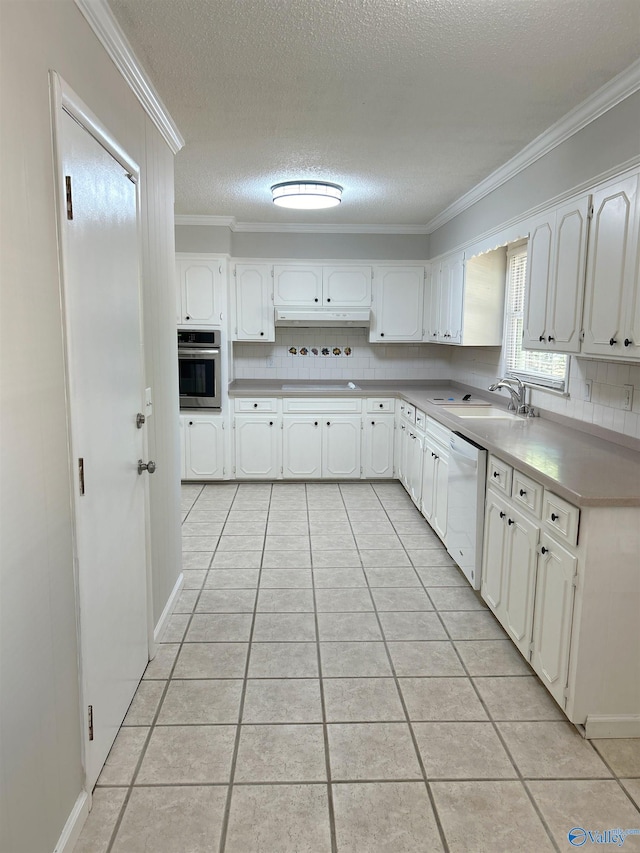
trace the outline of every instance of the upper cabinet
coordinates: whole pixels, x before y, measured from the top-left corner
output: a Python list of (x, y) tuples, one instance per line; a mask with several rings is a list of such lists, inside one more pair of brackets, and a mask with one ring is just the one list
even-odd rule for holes
[(640, 221), (638, 184), (640, 179), (637, 173), (625, 179), (608, 182), (593, 193), (593, 215), (589, 240), (585, 297), (583, 353), (607, 358), (636, 359), (640, 356), (640, 298), (638, 292), (638, 230)]
[(523, 330), (523, 348), (575, 353), (580, 351), (580, 340), (589, 212), (591, 205), (591, 195), (585, 195), (544, 213), (531, 223), (528, 251)]
[(234, 269), (235, 291), (235, 333), (233, 339), (243, 341), (251, 340), (269, 342), (275, 341), (275, 333), (271, 266), (267, 264), (236, 264)]
[(433, 262), (431, 279), (425, 295), (425, 341), (470, 346), (499, 346), (502, 342), (504, 318), (504, 301), (506, 266), (506, 249), (499, 249), (465, 260), (464, 253), (460, 252), (445, 256)]
[(421, 341), (423, 337), (423, 305), (426, 273), (424, 265), (418, 266), (403, 266), (375, 267), (373, 275), (373, 307), (369, 340), (384, 342), (402, 342)]
[(226, 285), (226, 263), (224, 259), (199, 256), (178, 255), (176, 261), (177, 283), (177, 325), (202, 328), (221, 327), (224, 321)]
[(371, 303), (371, 266), (348, 265), (332, 266), (287, 263), (273, 266), (274, 290), (274, 304), (278, 307), (317, 307), (322, 306), (339, 308), (346, 307), (369, 307)]

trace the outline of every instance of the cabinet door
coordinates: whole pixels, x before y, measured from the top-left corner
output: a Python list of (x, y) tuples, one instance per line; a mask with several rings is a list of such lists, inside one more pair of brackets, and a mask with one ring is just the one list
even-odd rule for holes
[(320, 478), (322, 474), (322, 431), (321, 422), (318, 417), (310, 416), (284, 416), (283, 421), (283, 477), (288, 478)]
[(407, 464), (408, 469), (407, 476), (409, 494), (416, 506), (420, 507), (422, 491), (422, 480), (424, 452), (424, 446), (423, 439), (415, 430), (410, 430), (408, 441)]
[(333, 415), (328, 415), (322, 423), (322, 476), (333, 478), (359, 478), (361, 473), (361, 442), (362, 422), (360, 417), (352, 417)]
[(363, 456), (362, 460), (363, 476), (367, 478), (390, 478), (394, 476), (394, 466), (395, 418), (391, 416), (382, 417), (378, 416), (371, 419), (367, 418), (364, 420), (363, 439)]
[(448, 456), (444, 454), (440, 453), (436, 461), (435, 494), (434, 502), (435, 504), (435, 512), (432, 523), (433, 528), (443, 542), (446, 542), (447, 524), (448, 494)]
[(501, 622), (504, 614), (503, 594), (504, 578), (504, 560), (507, 524), (506, 520), (509, 507), (503, 499), (488, 490), (486, 499), (482, 571), (481, 596)]
[(274, 265), (274, 305), (280, 307), (297, 306), (301, 307), (318, 306), (322, 301), (322, 267), (318, 265), (287, 264), (287, 265)]
[(537, 547), (540, 528), (509, 506), (507, 520), (507, 532), (504, 563), (504, 616), (501, 620), (503, 625), (522, 654), (529, 660), (533, 617), (537, 552)]
[(374, 295), (370, 341), (391, 341), (422, 341), (422, 335), (424, 284), (425, 272), (423, 267), (379, 267), (374, 270)]
[(427, 267), (425, 281), (423, 315), (423, 342), (433, 342), (437, 341), (438, 331), (438, 293), (439, 267), (434, 271), (432, 267)]
[(222, 275), (224, 265), (222, 261), (214, 259), (208, 260), (201, 260), (177, 258), (177, 268), (181, 297), (181, 325), (201, 327), (220, 327), (222, 322), (223, 282)]
[(548, 337), (547, 324), (549, 293), (552, 272), (553, 250), (553, 240), (556, 217), (555, 210), (547, 212), (532, 222), (527, 250), (527, 262), (523, 327), (523, 348), (528, 349), (548, 349), (547, 335)]
[(575, 353), (580, 352), (584, 284), (586, 260), (586, 247), (588, 228), (588, 216), (591, 203), (591, 195), (559, 207), (556, 212), (556, 232), (552, 286), (548, 304), (547, 341), (550, 348), (560, 352)]
[(422, 473), (422, 484), (420, 509), (422, 514), (433, 528), (435, 513), (436, 480), (437, 472), (437, 456), (435, 448), (430, 442), (428, 436), (424, 445), (424, 453)]
[(541, 537), (539, 551), (533, 629), (533, 649), (530, 663), (556, 701), (564, 708), (566, 703), (564, 692), (567, 685), (573, 606), (575, 589), (573, 584), (577, 568), (577, 558), (544, 533)]
[(364, 307), (369, 308), (371, 304), (371, 266), (332, 266), (323, 268), (323, 304), (337, 308), (344, 307)]
[(282, 435), (280, 419), (276, 415), (235, 417), (235, 474), (238, 479), (248, 478), (253, 479), (276, 479), (280, 477), (281, 459), (281, 443)]
[(224, 475), (224, 457), (223, 424), (222, 418), (212, 418), (194, 415), (184, 417), (185, 432), (186, 460), (186, 479), (221, 479)]
[(275, 341), (275, 332), (271, 269), (268, 264), (237, 264), (234, 271), (236, 294), (236, 311), (235, 340)]
[(185, 417), (181, 416), (179, 419), (179, 430), (180, 452), (180, 476), (181, 480), (186, 480), (186, 430)]
[(629, 302), (629, 296), (636, 289), (635, 266), (638, 241), (636, 215), (638, 184), (638, 176), (634, 175), (626, 180), (609, 183), (592, 194), (594, 211), (589, 234), (585, 300), (583, 353), (607, 357), (629, 357), (628, 350), (624, 345), (626, 319), (624, 315)]
[(450, 274), (448, 278), (448, 291), (446, 295), (447, 320), (445, 334), (447, 343), (461, 343), (463, 332), (464, 279), (464, 258), (462, 254), (452, 258), (449, 262)]

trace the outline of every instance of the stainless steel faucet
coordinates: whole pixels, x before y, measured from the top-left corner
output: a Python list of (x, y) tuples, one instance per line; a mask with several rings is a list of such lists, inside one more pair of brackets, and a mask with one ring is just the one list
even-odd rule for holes
[(525, 387), (521, 380), (517, 377), (508, 378), (504, 377), (489, 386), (488, 390), (495, 391), (504, 388), (509, 391), (511, 398), (508, 408), (513, 411), (519, 414), (525, 414), (531, 416), (534, 414), (533, 409), (525, 403)]

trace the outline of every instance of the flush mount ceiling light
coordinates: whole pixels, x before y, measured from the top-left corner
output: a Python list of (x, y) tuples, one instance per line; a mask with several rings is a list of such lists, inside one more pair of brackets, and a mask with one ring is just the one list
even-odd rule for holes
[(322, 209), (336, 206), (341, 203), (342, 187), (338, 184), (319, 181), (288, 181), (275, 184), (271, 187), (273, 202), (277, 205), (283, 207), (306, 210)]

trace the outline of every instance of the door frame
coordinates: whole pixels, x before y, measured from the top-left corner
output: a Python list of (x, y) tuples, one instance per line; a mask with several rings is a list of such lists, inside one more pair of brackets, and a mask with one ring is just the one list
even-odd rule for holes
[[(142, 246), (141, 198), (140, 187), (140, 167), (124, 150), (109, 131), (57, 72), (50, 70), (49, 81), (55, 187), (56, 221), (60, 300), (65, 378), (65, 392), (69, 481), (71, 506), (71, 527), (77, 639), (78, 645), (78, 672), (81, 730), (81, 750), (86, 789), (86, 760), (89, 738), (86, 710), (87, 706), (82, 634), (79, 601), (79, 565), (77, 531), (78, 510), (75, 483), (76, 478), (73, 421), (70, 362), (65, 294), (68, 287), (65, 267), (64, 224), (66, 217), (66, 199), (62, 190), (62, 114), (69, 115), (130, 174), (135, 185), (137, 217), (138, 263), (139, 333), (143, 380), (140, 392), (141, 407), (145, 391), (145, 359), (142, 280), (141, 272)], [(143, 485), (145, 526), (145, 543), (146, 607), (148, 658), (155, 656), (156, 645), (154, 637), (152, 583), (149, 479), (145, 476)], [(148, 433), (145, 428), (142, 438), (144, 458), (148, 458)], [(90, 799), (93, 792), (86, 790)]]

